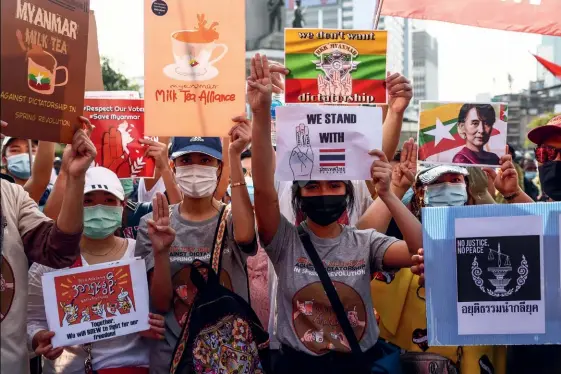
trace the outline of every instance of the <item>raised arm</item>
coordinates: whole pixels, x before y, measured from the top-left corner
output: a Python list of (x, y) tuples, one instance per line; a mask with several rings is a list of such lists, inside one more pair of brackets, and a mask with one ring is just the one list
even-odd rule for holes
[(170, 226), (169, 209), (167, 200), (163, 194), (157, 193), (152, 202), (153, 208), (153, 218), (147, 220), (147, 230), (152, 246), (154, 261), (154, 266), (150, 281), (150, 294), (154, 308), (160, 313), (165, 313), (170, 309), (172, 301), (173, 293), (169, 253), (176, 235), (175, 230)]
[(271, 242), (275, 235), (280, 222), (280, 211), (278, 197), (274, 183), (274, 157), (271, 139), (271, 122), (270, 107), (272, 99), (272, 82), (267, 57), (256, 54), (251, 61), (251, 74), (248, 80), (247, 99), (253, 114), (252, 139), (252, 171), (254, 187), (254, 196), (255, 212), (260, 239), (267, 245)]
[(57, 225), (60, 230), (65, 233), (74, 233), (82, 231), (83, 219), (83, 206), (82, 202), (84, 193), (85, 175), (87, 170), (96, 156), (96, 148), (87, 135), (86, 131), (79, 129), (74, 135), (72, 146), (68, 162), (68, 175), (67, 179), (66, 190), (62, 204), (60, 213), (57, 219)]
[[(393, 193), (401, 200), (409, 188), (413, 185), (417, 166), (417, 146), (412, 138), (404, 143), (399, 164), (394, 166), (392, 173), (391, 185), (390, 187)], [(375, 229), (380, 232), (385, 233), (393, 216), (381, 198), (377, 198), (370, 206), (366, 212), (362, 215), (355, 226), (360, 229)]]
[(24, 189), (28, 192), (31, 198), (38, 204), (50, 181), (54, 161), (55, 143), (43, 141), (39, 141), (35, 158), (33, 163), (31, 176), (24, 185)]
[(494, 182), (495, 187), (504, 197), (507, 203), (531, 203), (535, 202), (520, 188), (518, 181), (518, 174), (512, 161), (512, 157), (508, 152), (508, 145), (506, 151), (506, 154), (500, 158), (500, 170), (498, 174), (493, 168), (484, 168), (483, 170)]
[(388, 76), (386, 80), (386, 85), (388, 93), (388, 111), (382, 128), (383, 132), (383, 141), (382, 150), (388, 159), (392, 159), (398, 146), (405, 111), (409, 104), (413, 94), (412, 87), (409, 80), (401, 74), (397, 73), (391, 74), (388, 71)]
[(222, 140), (222, 153), (223, 157), (222, 164), (222, 173), (215, 192), (214, 198), (219, 201), (223, 199), (226, 193), (230, 180), (230, 171), (229, 150), (230, 138), (225, 136)]
[(245, 182), (241, 161), (241, 154), (251, 141), (251, 126), (248, 119), (244, 116), (232, 118), (236, 123), (230, 131), (229, 159), (231, 178), (231, 199), (234, 236), (236, 243), (241, 244), (249, 244), (255, 241), (255, 222), (253, 210)]
[(397, 268), (408, 267), (412, 265), (411, 257), (417, 253), (418, 249), (422, 247), (422, 228), (421, 224), (417, 219), (392, 191), (390, 187), (392, 175), (392, 169), (384, 153), (378, 150), (375, 150), (370, 153), (380, 159), (373, 161), (371, 172), (373, 181), (377, 189), (380, 198), (384, 203), (390, 212), (403, 236), (405, 241), (400, 241), (393, 244), (387, 249), (383, 260), (384, 266)]
[[(175, 180), (174, 174), (169, 163), (168, 152), (168, 144), (148, 139), (138, 139), (141, 144), (149, 145), (145, 155), (155, 159), (156, 173), (155, 175), (163, 179), (168, 199), (170, 204), (176, 204), (182, 202), (182, 194)], [(149, 179), (145, 179), (145, 184)]]

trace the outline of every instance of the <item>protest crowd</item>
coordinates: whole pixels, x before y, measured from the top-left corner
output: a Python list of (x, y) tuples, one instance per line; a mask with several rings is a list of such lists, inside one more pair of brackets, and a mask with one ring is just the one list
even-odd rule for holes
[[(448, 270), (429, 264), (430, 211), (467, 217), (482, 206), (523, 210), (528, 205), (546, 206), (561, 215), (561, 164), (561, 115), (554, 116), (548, 123), (528, 133), (536, 153), (521, 157), (505, 140), (497, 153), (493, 132), (502, 117), (491, 104), (460, 104), (453, 109), (459, 140), (448, 160), (430, 158), (420, 139), (399, 140), (405, 113), (414, 95), (410, 78), (389, 71), (381, 81), (388, 100), (362, 118), (358, 106), (349, 116), (341, 103), (283, 105), (281, 110), (273, 111), (273, 95), (288, 95), (288, 83), (295, 71), (258, 53), (251, 58), (250, 72), (244, 81), (246, 113), (230, 112), (230, 130), (221, 137), (204, 136), (200, 131), (168, 137), (146, 131), (133, 137), (151, 171), (141, 177), (103, 160), (118, 147), (117, 160), (124, 154), (121, 131), (96, 135), (100, 125), (85, 113), (73, 119), (71, 139), (57, 158), (55, 143), (30, 132), (23, 134), (7, 116), (2, 119), (0, 332), (1, 373), (21, 374), (264, 373), (513, 374), (561, 374), (561, 346), (553, 344), (456, 344), (431, 344), (441, 336), (429, 331), (450, 321), (432, 321), (438, 273)], [(289, 142), (278, 129), (283, 116), (295, 115), (297, 105), (319, 107), (341, 132), (354, 121), (367, 128), (379, 121), (378, 148), (365, 149), (366, 130), (344, 146), (362, 148), (360, 161), (339, 155), (340, 150), (319, 150), (309, 113), (307, 125), (296, 123)], [(483, 302), (468, 305), (453, 297), (437, 305), (452, 305), (453, 316), (485, 314)], [(474, 275), (488, 255), (480, 238), (461, 252), (482, 254), (467, 265)], [(492, 295), (524, 290), (523, 264), (511, 255), (518, 282), (516, 291), (501, 282)], [(561, 325), (561, 309), (547, 309), (544, 326)], [(333, 177), (341, 168), (366, 177), (351, 180)], [(498, 271), (509, 246), (487, 252), (499, 257)], [(331, 174), (316, 179), (315, 161)], [(542, 252), (559, 251), (544, 241)], [(186, 118), (178, 119), (178, 127), (191, 126)], [(344, 85), (344, 78), (337, 73), (330, 78)], [(3, 114), (14, 102), (2, 100)], [(457, 275), (472, 283), (471, 273)], [(540, 305), (527, 310), (537, 316)], [(561, 335), (548, 342), (561, 344)], [(541, 290), (543, 295), (544, 277), (542, 264)]]

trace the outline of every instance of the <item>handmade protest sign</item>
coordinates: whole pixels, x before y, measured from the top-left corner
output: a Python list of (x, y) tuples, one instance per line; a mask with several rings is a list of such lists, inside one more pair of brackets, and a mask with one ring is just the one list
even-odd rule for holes
[(85, 99), (84, 115), (88, 118), (95, 127), (90, 137), (97, 150), (97, 155), (93, 165), (105, 167), (113, 171), (120, 178), (142, 177), (153, 178), (155, 171), (155, 159), (145, 156), (147, 146), (138, 142), (144, 138), (144, 101), (139, 99)]
[(559, 257), (560, 203), (542, 204), (519, 204), (423, 209), (423, 225), (424, 235), (428, 346), (502, 345), (523, 344), (561, 344), (561, 317), (558, 310), (561, 300), (559, 293)]
[(245, 28), (240, 26), (245, 24), (245, 2), (241, 0), (216, 0), (193, 2), (177, 0), (156, 1), (144, 0), (145, 42), (145, 86), (146, 134), (153, 136), (226, 136), (232, 125), (231, 117), (243, 112), (245, 107)]
[(505, 155), (505, 148), (507, 140), (507, 127), (508, 107), (506, 103), (459, 103), (420, 101), (419, 128), (419, 162), (427, 164), (455, 164), (469, 166), (488, 166), (495, 167), (499, 165), (500, 156)]
[(386, 72), (387, 31), (361, 30), (305, 29), (296, 28), (294, 29), (285, 29), (285, 66), (291, 71), (286, 78), (285, 87), (286, 103), (326, 103), (349, 104), (382, 104), (387, 102), (387, 94), (385, 86)]
[(85, 99), (140, 99), (140, 95), (138, 91), (85, 91)]
[(370, 169), (373, 157), (368, 154), (370, 150), (382, 148), (382, 112), (380, 108), (372, 107), (355, 107), (300, 105), (290, 105), (276, 108), (277, 149), (276, 176), (277, 180), (285, 181), (302, 180), (370, 180)]
[(74, 131), (78, 125), (78, 116), (82, 115), (83, 107), (88, 40), (89, 0), (13, 0), (2, 2), (0, 55), (2, 60), (0, 67), (1, 93), (0, 118), (10, 125), (1, 131), (9, 136), (66, 143), (71, 143)]
[(458, 335), (479, 334), (501, 334), (536, 333), (540, 334), (545, 332), (545, 314), (542, 278), (543, 272), (543, 250), (541, 246), (541, 238), (543, 230), (542, 217), (538, 216), (498, 217), (459, 218), (455, 220), (457, 277), (458, 287)]
[(114, 262), (55, 271), (43, 275), (42, 282), (46, 314), (49, 330), (55, 332), (52, 342), (53, 347), (66, 346), (89, 343), (129, 334), (149, 329), (148, 318), (148, 287), (144, 260), (138, 259), (131, 259)]

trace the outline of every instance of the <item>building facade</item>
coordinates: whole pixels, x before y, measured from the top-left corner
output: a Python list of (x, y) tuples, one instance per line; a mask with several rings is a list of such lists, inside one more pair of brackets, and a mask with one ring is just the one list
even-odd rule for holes
[(418, 113), (418, 106), (419, 100), (438, 100), (439, 96), (438, 91), (438, 41), (424, 30), (413, 30), (412, 35), (412, 57), (413, 65), (412, 72), (413, 90), (414, 94), (413, 101), (413, 107)]

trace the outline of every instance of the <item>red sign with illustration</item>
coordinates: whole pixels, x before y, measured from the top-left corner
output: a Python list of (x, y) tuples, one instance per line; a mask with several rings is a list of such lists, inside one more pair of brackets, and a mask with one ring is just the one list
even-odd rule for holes
[(90, 137), (97, 148), (97, 156), (95, 160), (95, 165), (105, 167), (116, 173), (119, 178), (144, 177), (153, 178), (155, 170), (155, 159), (145, 156), (147, 146), (140, 143), (139, 139), (144, 139), (144, 101), (140, 99), (91, 99), (85, 98), (84, 114), (95, 127)]
[(125, 265), (75, 274), (58, 276), (54, 278), (56, 296), (58, 303), (58, 311), (60, 326), (64, 327), (85, 322), (100, 320), (135, 312), (135, 300), (132, 283), (130, 265)]

